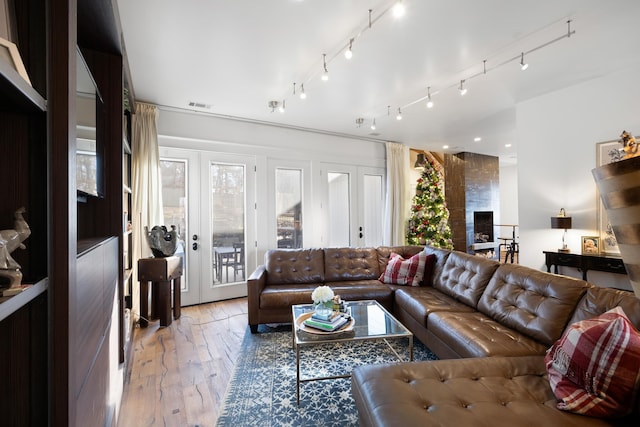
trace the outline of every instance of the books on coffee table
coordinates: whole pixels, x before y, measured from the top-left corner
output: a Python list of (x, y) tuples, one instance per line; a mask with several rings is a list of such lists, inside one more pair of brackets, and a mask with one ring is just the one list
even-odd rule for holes
[(315, 313), (303, 321), (304, 325), (316, 329), (329, 332), (337, 331), (344, 326), (350, 322), (350, 316), (343, 313), (334, 312), (333, 314), (329, 316), (325, 319)]

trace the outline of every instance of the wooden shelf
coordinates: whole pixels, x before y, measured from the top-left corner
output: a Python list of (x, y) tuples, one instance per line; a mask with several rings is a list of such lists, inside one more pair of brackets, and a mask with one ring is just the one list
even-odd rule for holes
[(2, 103), (5, 109), (10, 104), (11, 108), (14, 112), (16, 108), (23, 112), (45, 112), (47, 108), (46, 100), (25, 80), (17, 73), (7, 61), (0, 60), (0, 92), (3, 99), (7, 101)]
[(12, 297), (0, 297), (0, 322), (15, 312), (26, 305), (38, 296), (48, 289), (48, 279), (46, 278), (26, 289), (22, 292)]

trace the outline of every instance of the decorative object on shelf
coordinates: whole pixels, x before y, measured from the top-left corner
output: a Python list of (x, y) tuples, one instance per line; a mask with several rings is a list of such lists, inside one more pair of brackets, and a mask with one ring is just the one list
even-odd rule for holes
[(22, 280), (22, 274), (20, 271), (20, 265), (14, 260), (10, 254), (18, 248), (25, 249), (26, 247), (22, 242), (26, 240), (31, 234), (30, 228), (22, 215), (27, 211), (23, 206), (15, 211), (14, 216), (14, 229), (0, 230), (0, 277), (8, 278), (10, 282), (10, 288), (19, 288)]
[(589, 255), (599, 254), (600, 250), (600, 238), (597, 236), (582, 236), (581, 240), (582, 242), (582, 254), (591, 254)]
[(565, 229), (562, 238), (562, 247), (557, 251), (566, 253), (571, 251), (567, 248), (566, 239), (567, 229), (572, 229), (572, 218), (566, 215), (566, 212), (564, 208), (561, 208), (560, 211), (556, 217), (551, 217), (551, 229)]
[(638, 146), (635, 137), (631, 134), (624, 130), (621, 135), (621, 141), (623, 145), (622, 151), (625, 153), (622, 159), (627, 159), (635, 157), (639, 155)]
[(322, 286), (318, 286), (312, 293), (312, 299), (314, 304), (314, 308), (315, 312), (319, 315), (324, 316), (330, 315), (333, 311), (333, 307), (334, 303), (333, 299), (335, 295), (333, 291), (329, 286), (324, 285)]
[(640, 206), (640, 200), (638, 196), (640, 192), (640, 155), (598, 167), (592, 170), (593, 175), (599, 191), (601, 201), (609, 219), (632, 286), (636, 296), (640, 297), (640, 219), (637, 213)]
[(175, 225), (171, 225), (171, 231), (167, 230), (166, 226), (154, 226), (150, 231), (145, 225), (145, 235), (150, 248), (155, 258), (161, 258), (173, 256), (177, 248), (180, 238)]
[(31, 83), (23, 63), (17, 47), (14, 43), (0, 37), (0, 57), (4, 59), (30, 86)]

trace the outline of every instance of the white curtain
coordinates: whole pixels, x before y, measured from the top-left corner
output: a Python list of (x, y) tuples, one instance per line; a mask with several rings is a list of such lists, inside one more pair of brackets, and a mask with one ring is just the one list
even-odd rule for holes
[(386, 167), (387, 185), (384, 221), (384, 230), (383, 243), (386, 245), (403, 245), (406, 241), (406, 223), (408, 208), (407, 204), (408, 196), (407, 198), (408, 187), (406, 182), (407, 178), (406, 169), (409, 163), (409, 150), (404, 144), (386, 142)]
[[(133, 233), (132, 237), (133, 255), (133, 281), (137, 280), (137, 259), (152, 256), (144, 235), (144, 226), (151, 227), (164, 224), (163, 210), (162, 191), (157, 131), (158, 110), (156, 106), (137, 102), (136, 111), (133, 117), (132, 166), (132, 219)], [(139, 301), (134, 295), (134, 301)]]

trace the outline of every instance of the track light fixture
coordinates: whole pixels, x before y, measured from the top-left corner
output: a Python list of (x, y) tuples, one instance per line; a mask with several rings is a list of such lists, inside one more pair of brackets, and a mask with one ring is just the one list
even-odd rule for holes
[(358, 128), (360, 128), (364, 122), (364, 118), (357, 118), (355, 121)]
[(467, 93), (467, 89), (464, 86), (465, 79), (460, 81), (459, 91), (461, 96), (463, 96)]
[(283, 98), (283, 100), (279, 107), (279, 111), (280, 113), (284, 113), (286, 108), (285, 104), (285, 100)]
[(402, 0), (400, 0), (394, 5), (393, 9), (393, 13), (396, 18), (402, 17), (405, 13), (406, 9), (404, 4)]
[(376, 121), (374, 117), (371, 125), (371, 127), (370, 125), (371, 130), (376, 130)]
[(521, 57), (520, 66), (522, 71), (526, 70), (528, 67), (529, 66), (527, 62), (526, 64), (524, 61), (524, 52), (521, 53)]
[(329, 79), (328, 71), (327, 67), (326, 58), (326, 54), (323, 54), (323, 73), (321, 79), (324, 81), (328, 81)]
[(426, 104), (427, 108), (431, 108), (435, 105), (434, 104), (431, 97), (430, 91), (430, 87), (428, 87), (427, 102)]
[(300, 99), (306, 99), (307, 96), (304, 89), (304, 83), (301, 83), (300, 88)]
[(271, 110), (272, 114), (278, 106), (279, 105), (278, 101), (269, 101), (268, 105)]
[(396, 117), (396, 118), (399, 122), (403, 118), (400, 106), (398, 109), (398, 113)]
[(344, 53), (346, 59), (351, 59), (353, 55), (352, 51), (352, 47), (354, 39), (355, 38), (351, 38), (349, 42), (349, 46), (347, 50), (345, 51), (345, 55)]

